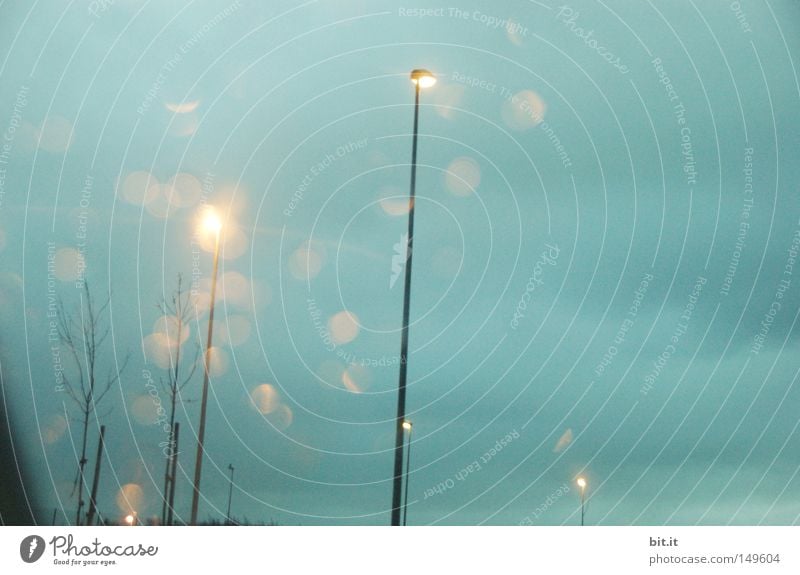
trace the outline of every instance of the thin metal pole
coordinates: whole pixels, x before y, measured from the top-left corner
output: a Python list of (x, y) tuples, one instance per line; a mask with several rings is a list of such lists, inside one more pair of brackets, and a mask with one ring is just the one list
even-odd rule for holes
[(228, 502), (226, 518), (226, 525), (232, 525), (231, 516), (231, 506), (233, 485), (233, 481), (234, 467), (229, 463), (230, 477), (229, 495)]
[(403, 512), (403, 526), (407, 526), (408, 495), (409, 485), (409, 478), (411, 455), (411, 435), (413, 430), (413, 426), (408, 429), (408, 445), (406, 457), (405, 489)]
[(585, 487), (581, 489), (581, 526), (584, 526), (584, 521), (585, 499)]
[(86, 518), (86, 525), (90, 527), (93, 523), (97, 506), (96, 501), (99, 484), (99, 480), (101, 468), (102, 455), (104, 446), (105, 425), (101, 425), (98, 443), (96, 462), (95, 467), (92, 487), (90, 497), (89, 505)]
[[(180, 311), (180, 307), (176, 307), (176, 315), (178, 318), (177, 346), (174, 369), (171, 373), (172, 381), (170, 392), (171, 398), (170, 427), (170, 431), (168, 439), (169, 443), (169, 455), (166, 460), (165, 465), (165, 474), (163, 498), (162, 511), (162, 525), (167, 524), (167, 517), (168, 513), (167, 508), (170, 504), (168, 501), (170, 493), (173, 491), (171, 483), (174, 479), (174, 475), (171, 475), (171, 469), (174, 467), (173, 460), (175, 456), (174, 437), (174, 429), (178, 383), (181, 349), (183, 321)], [(178, 303), (180, 299), (181, 280), (179, 275), (178, 286)]]
[(174, 427), (174, 439), (173, 454), (171, 472), (171, 478), (168, 511), (166, 525), (173, 525), (174, 507), (174, 500), (176, 487), (178, 455), (179, 435), (179, 422), (175, 422)]
[(196, 526), (198, 510), (203, 456), (209, 381), (209, 365), (212, 340), (214, 312), (220, 241), (220, 233), (217, 229), (216, 234), (213, 264), (212, 280), (206, 349), (204, 356), (204, 375), (201, 404), (201, 410), (195, 466), (194, 483), (190, 523)]
[(402, 472), (404, 433), (403, 424), (405, 417), (406, 383), (407, 373), (409, 318), (410, 294), (413, 245), (417, 146), (420, 89), (418, 81), (415, 87), (415, 96), (410, 186), (408, 227), (405, 274), (404, 291), (404, 299), (399, 376), (394, 467), (391, 521), (391, 526), (400, 526), (400, 520), (402, 485)]

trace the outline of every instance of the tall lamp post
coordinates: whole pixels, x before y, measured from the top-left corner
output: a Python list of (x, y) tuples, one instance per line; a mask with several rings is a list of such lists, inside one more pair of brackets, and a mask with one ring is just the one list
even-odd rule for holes
[(412, 421), (407, 420), (403, 422), (403, 428), (408, 431), (408, 444), (406, 456), (405, 488), (403, 510), (403, 526), (407, 526), (408, 493), (409, 487), (410, 458), (411, 456), (411, 438), (413, 427)]
[(578, 477), (576, 482), (581, 492), (581, 526), (584, 526), (585, 506), (585, 493), (587, 485), (587, 482), (585, 478), (581, 476), (582, 477)]
[(210, 361), (213, 327), (215, 301), (220, 243), (220, 234), (222, 223), (213, 209), (208, 208), (202, 223), (203, 227), (206, 231), (214, 234), (214, 252), (207, 339), (204, 357), (204, 376), (202, 392), (200, 419), (198, 434), (198, 442), (196, 456), (193, 493), (190, 524), (197, 525), (197, 519), (204, 446), (209, 381)]
[(391, 526), (399, 526), (401, 517), (403, 445), (405, 414), (409, 319), (409, 313), (413, 242), (417, 153), (417, 143), (420, 93), (422, 89), (433, 86), (437, 80), (432, 73), (423, 69), (416, 69), (411, 72), (411, 80), (415, 87), (415, 95), (410, 186), (407, 242), (404, 290), (404, 302), (402, 323), (400, 363), (396, 425), (396, 434), (392, 499)]
[(226, 525), (232, 525), (231, 516), (231, 505), (232, 497), (233, 481), (234, 467), (230, 463), (228, 467), (230, 471), (230, 479), (229, 494), (227, 510), (226, 518), (227, 520)]

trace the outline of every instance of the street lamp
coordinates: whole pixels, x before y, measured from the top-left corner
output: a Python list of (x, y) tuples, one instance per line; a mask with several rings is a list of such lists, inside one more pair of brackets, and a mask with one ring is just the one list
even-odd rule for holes
[(198, 510), (203, 456), (209, 381), (210, 358), (212, 343), (214, 312), (220, 243), (220, 235), (222, 223), (215, 211), (210, 207), (205, 210), (202, 225), (205, 232), (214, 234), (214, 247), (213, 266), (208, 326), (206, 347), (204, 357), (204, 375), (201, 404), (200, 420), (198, 432), (198, 442), (196, 456), (194, 482), (190, 524), (196, 526)]
[(585, 478), (581, 476), (582, 477), (578, 477), (576, 482), (581, 491), (581, 526), (584, 526), (585, 504), (585, 491), (587, 486), (587, 482)]
[(415, 95), (410, 186), (408, 227), (404, 287), (404, 305), (403, 310), (397, 410), (396, 423), (396, 434), (391, 517), (391, 525), (396, 526), (400, 525), (401, 498), (402, 492), (403, 437), (404, 433), (406, 388), (408, 344), (410, 292), (413, 246), (417, 145), (419, 110), (419, 101), (421, 89), (433, 86), (437, 80), (432, 73), (423, 69), (416, 69), (411, 72), (411, 80), (415, 87)]
[(227, 524), (230, 525), (232, 524), (231, 517), (231, 505), (232, 497), (233, 481), (234, 467), (230, 463), (228, 467), (230, 471), (230, 482), (228, 503), (227, 510)]
[(137, 524), (138, 514), (135, 510), (133, 512), (127, 515), (124, 519), (125, 523), (129, 526), (134, 526)]
[(408, 491), (409, 487), (410, 456), (411, 458), (411, 437), (413, 426), (412, 422), (406, 419), (403, 423), (403, 428), (408, 431), (408, 445), (406, 457), (405, 489), (403, 511), (403, 526), (407, 526)]

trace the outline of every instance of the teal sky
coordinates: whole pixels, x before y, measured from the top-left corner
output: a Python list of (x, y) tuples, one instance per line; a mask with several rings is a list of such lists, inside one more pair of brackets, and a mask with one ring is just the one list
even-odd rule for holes
[[(99, 511), (113, 521), (134, 508), (142, 518), (160, 514), (165, 434), (157, 421), (147, 373), (162, 376), (171, 354), (156, 304), (174, 291), (179, 272), (199, 307), (182, 348), (186, 371), (205, 335), (212, 260), (206, 236), (193, 243), (200, 208), (211, 203), (224, 218), (201, 517), (224, 518), (230, 464), (235, 465), (233, 515), (283, 524), (388, 524), (405, 262), (397, 254), (405, 233), (414, 91), (408, 75), (413, 68), (429, 68), (439, 81), (421, 94), (407, 414), (413, 422), (408, 524), (575, 524), (581, 511), (576, 476), (588, 478), (588, 524), (796, 524), (800, 518), (800, 383), (796, 324), (800, 310), (800, 204), (798, 200), (800, 5), (788, 0), (641, 1), (607, 0), (476, 2), (399, 4), (381, 1), (235, 2), (6, 0), (0, 10), (0, 352), (3, 391), (12, 405), (14, 444), (27, 456), (26, 480), (43, 521), (72, 519), (77, 499), (72, 493), (79, 430), (73, 405), (57, 385), (49, 332), (48, 296), (80, 310), (82, 276), (100, 301), (111, 291), (109, 343), (101, 354), (100, 374), (130, 362), (90, 425), (91, 469), (99, 423), (108, 426)], [(202, 377), (196, 372), (178, 409), (181, 433), (177, 511), (188, 518)]]

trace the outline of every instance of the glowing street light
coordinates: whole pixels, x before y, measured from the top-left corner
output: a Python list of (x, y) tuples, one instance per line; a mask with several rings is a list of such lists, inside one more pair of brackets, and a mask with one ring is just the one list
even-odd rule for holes
[(411, 457), (411, 437), (413, 426), (412, 422), (408, 420), (405, 420), (402, 425), (404, 430), (408, 431), (408, 445), (406, 457), (405, 489), (403, 509), (403, 526), (407, 526), (408, 491), (409, 487), (410, 455)]
[(433, 74), (427, 70), (423, 69), (416, 69), (411, 72), (411, 82), (423, 89), (431, 87), (435, 84), (437, 80)]
[(205, 231), (214, 234), (219, 234), (222, 227), (222, 223), (219, 217), (216, 212), (213, 208), (207, 208), (203, 217), (202, 224)]
[(576, 482), (581, 491), (581, 526), (584, 526), (585, 504), (585, 493), (587, 485), (587, 480), (581, 476), (577, 478)]
[(129, 526), (133, 526), (136, 525), (137, 521), (137, 512), (135, 511), (126, 516), (124, 519), (125, 523)]
[(433, 86), (437, 80), (432, 73), (423, 69), (416, 69), (411, 72), (411, 80), (415, 87), (415, 97), (412, 148), (408, 225), (404, 287), (404, 302), (402, 323), (397, 412), (392, 502), (391, 525), (396, 526), (400, 525), (402, 485), (403, 441), (405, 418), (406, 380), (407, 376), (410, 297), (414, 226), (415, 194), (417, 158), (417, 148), (419, 109), (419, 102), (421, 89)]
[(198, 442), (196, 456), (193, 492), (190, 525), (196, 525), (198, 511), (204, 446), (209, 380), (214, 315), (220, 242), (220, 234), (223, 224), (213, 208), (208, 207), (205, 212), (202, 221), (202, 227), (205, 232), (213, 234), (215, 239), (214, 250), (208, 326), (206, 347), (204, 355), (204, 376), (202, 392), (200, 418), (198, 433)]

